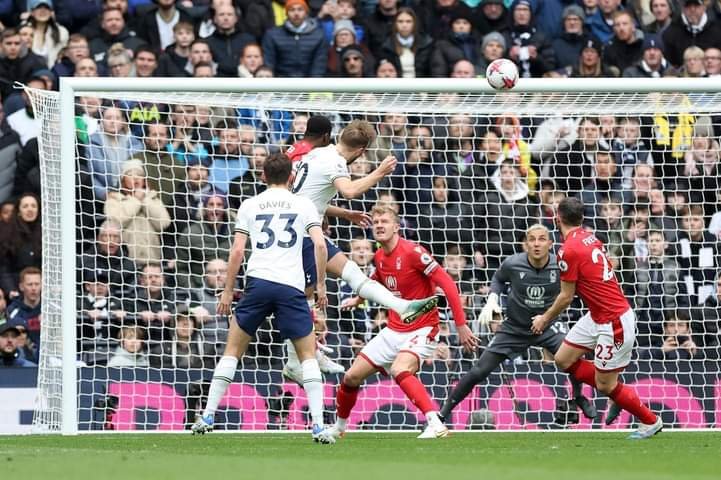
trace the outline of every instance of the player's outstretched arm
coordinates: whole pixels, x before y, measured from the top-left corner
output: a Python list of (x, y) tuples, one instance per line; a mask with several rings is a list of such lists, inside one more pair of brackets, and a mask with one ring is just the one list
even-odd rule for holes
[(474, 351), (478, 345), (478, 340), (467, 325), (465, 314), (460, 298), (460, 293), (456, 284), (447, 272), (442, 268), (435, 268), (429, 277), (443, 291), (446, 298), (451, 309), (461, 345), (468, 351)]
[(342, 218), (363, 228), (369, 228), (371, 224), (371, 216), (364, 212), (352, 210), (332, 205), (330, 205), (326, 210), (325, 215), (340, 218)]
[(479, 320), (482, 325), (488, 325), (492, 322), (494, 315), (503, 313), (500, 304), (500, 295), (505, 292), (508, 280), (508, 276), (506, 274), (506, 262), (504, 261), (500, 268), (495, 272), (492, 278), (490, 288), (490, 292), (487, 297), (486, 302), (479, 316)]
[(322, 310), (326, 309), (328, 302), (326, 290), (326, 269), (328, 253), (323, 232), (320, 226), (317, 225), (310, 228), (308, 232), (314, 245), (314, 251), (317, 273), (316, 294), (317, 298), (316, 303), (317, 307)]
[(233, 291), (238, 273), (243, 262), (245, 254), (245, 248), (248, 236), (245, 232), (236, 232), (233, 244), (229, 255), (227, 272), (226, 277), (225, 289), (222, 293), (216, 309), (217, 315), (229, 315), (231, 310), (231, 305), (233, 298)]
[(398, 160), (393, 156), (389, 154), (376, 169), (364, 177), (355, 180), (351, 180), (347, 177), (339, 177), (334, 180), (334, 186), (344, 199), (351, 199), (356, 198), (372, 188), (386, 176), (392, 173), (395, 169)]
[(561, 290), (554, 302), (548, 310), (542, 314), (534, 317), (531, 330), (534, 334), (541, 334), (552, 320), (565, 311), (572, 302), (575, 296), (576, 282), (561, 281)]

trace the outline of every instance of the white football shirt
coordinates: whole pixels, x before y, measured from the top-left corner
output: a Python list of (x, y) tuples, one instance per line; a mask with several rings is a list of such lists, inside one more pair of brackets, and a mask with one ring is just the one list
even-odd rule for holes
[(350, 177), (346, 160), (338, 153), (335, 145), (327, 145), (329, 146), (316, 148), (307, 153), (301, 160), (295, 163), (295, 177), (292, 192), (298, 195), (310, 199), (315, 206), (319, 215), (323, 216), (330, 202), (338, 192), (333, 183), (338, 177)]
[(304, 292), (305, 282), (302, 257), (303, 236), (312, 226), (320, 226), (320, 220), (315, 207), (309, 199), (295, 195), (283, 188), (270, 188), (262, 193), (243, 202), (238, 211), (235, 227), (235, 231), (247, 234), (250, 239), (252, 251), (246, 267), (247, 276), (284, 284)]

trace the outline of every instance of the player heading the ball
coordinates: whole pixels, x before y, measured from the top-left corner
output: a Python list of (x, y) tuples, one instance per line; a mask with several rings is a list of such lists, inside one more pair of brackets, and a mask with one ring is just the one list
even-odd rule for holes
[[(438, 343), (439, 318), (437, 309), (432, 309), (411, 324), (404, 323), (396, 312), (390, 312), (388, 324), (361, 350), (339, 386), (336, 399), (337, 419), (335, 424), (320, 433), (319, 440), (326, 443), (334, 443), (344, 434), (351, 411), (356, 402), (360, 387), (366, 378), (379, 371), (391, 375), (405, 394), (427, 418), (428, 425), (418, 438), (429, 439), (443, 437), (448, 434), (448, 429), (439, 418), (436, 406), (423, 385), (415, 375), (420, 368), (422, 360), (431, 358)], [(374, 261), (376, 270), (373, 276), (406, 298), (421, 298), (432, 294), (437, 286), (442, 289), (451, 308), (461, 344), (470, 352), (477, 347), (477, 340), (467, 325), (457, 286), (449, 275), (424, 248), (413, 242), (401, 238), (399, 220), (394, 210), (386, 206), (375, 206), (372, 213), (374, 239), (382, 246), (375, 252)], [(350, 304), (357, 305), (362, 300), (359, 296)]]
[(304, 293), (303, 250), (303, 234), (307, 233), (313, 248), (319, 283), (317, 290), (319, 308), (327, 306), (325, 286), (325, 270), (327, 259), (327, 250), (317, 210), (308, 199), (294, 195), (287, 188), (292, 168), (290, 160), (284, 154), (275, 154), (266, 161), (263, 168), (268, 190), (242, 203), (237, 216), (234, 242), (229, 257), (226, 283), (217, 307), (217, 315), (230, 315), (234, 284), (244, 258), (246, 242), (250, 237), (252, 251), (246, 269), (247, 277), (245, 295), (234, 310), (224, 354), (216, 366), (209, 391), (207, 403), (202, 415), (191, 428), (192, 432), (201, 434), (212, 430), (217, 407), (228, 386), (233, 380), (239, 359), (244, 355), (257, 329), (270, 314), (274, 314), (282, 337), (292, 340), (302, 365), (303, 385), (307, 396), (312, 422), (312, 433), (314, 440), (323, 428), (323, 388), (321, 374), (315, 355), (315, 337), (312, 318)]
[[(628, 411), (640, 420), (640, 427), (628, 437), (632, 439), (643, 439), (651, 437), (663, 429), (663, 421), (641, 402), (635, 390), (618, 381), (618, 375), (630, 362), (635, 341), (636, 322), (635, 315), (619, 286), (604, 246), (594, 235), (583, 228), (584, 204), (576, 197), (566, 197), (559, 204), (556, 220), (564, 241), (558, 252), (558, 262), (561, 279), (561, 291), (549, 310), (533, 318), (532, 331), (540, 336), (551, 321), (569, 306), (577, 292), (589, 310), (569, 332), (555, 356), (557, 366), (579, 380), (592, 386), (609, 397), (620, 407)], [(594, 363), (581, 358), (588, 352), (594, 352)]]

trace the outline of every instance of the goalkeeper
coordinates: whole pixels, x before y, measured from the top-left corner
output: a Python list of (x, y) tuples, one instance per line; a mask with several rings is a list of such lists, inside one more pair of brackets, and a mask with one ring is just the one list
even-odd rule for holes
[[(528, 228), (525, 241), (525, 252), (513, 255), (505, 260), (492, 278), (491, 291), (479, 319), (482, 324), (488, 326), (495, 314), (501, 314), (499, 296), (509, 290), (506, 314), (499, 330), (473, 367), (461, 378), (440, 410), (440, 417), (449, 422), (452, 410), (465, 399), (475, 386), (485, 380), (504, 360), (516, 357), (532, 346), (544, 347), (555, 354), (565, 337), (566, 328), (562, 321), (551, 322), (546, 330), (539, 336), (531, 332), (532, 319), (537, 315), (544, 312), (554, 301), (560, 290), (559, 269), (555, 255), (550, 253), (552, 242), (547, 228), (539, 223)], [(593, 418), (598, 414), (592, 403), (581, 394), (581, 384), (571, 379), (574, 398), (568, 403), (571, 410), (579, 407), (587, 418)]]

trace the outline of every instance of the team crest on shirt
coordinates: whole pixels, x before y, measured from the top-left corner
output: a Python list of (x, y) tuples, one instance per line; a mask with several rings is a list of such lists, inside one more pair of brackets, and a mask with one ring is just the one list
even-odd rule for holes
[(557, 275), (556, 271), (551, 271), (549, 277), (551, 283), (555, 283), (557, 279)]
[(401, 257), (397, 257), (396, 260), (396, 270), (401, 270), (401, 261), (402, 261)]

